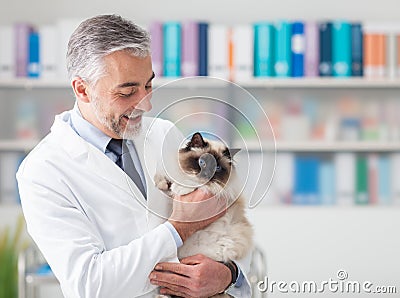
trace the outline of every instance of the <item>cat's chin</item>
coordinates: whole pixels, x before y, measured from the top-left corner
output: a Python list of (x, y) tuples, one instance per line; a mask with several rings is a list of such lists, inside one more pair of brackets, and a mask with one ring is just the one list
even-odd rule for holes
[(180, 195), (185, 195), (190, 193), (197, 189), (195, 188), (187, 187), (179, 185), (174, 183), (174, 184), (171, 185), (171, 191), (173, 194)]

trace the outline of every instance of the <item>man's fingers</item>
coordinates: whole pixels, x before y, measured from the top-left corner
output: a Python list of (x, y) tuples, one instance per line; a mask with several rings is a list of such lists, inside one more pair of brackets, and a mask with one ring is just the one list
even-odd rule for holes
[(155, 266), (155, 270), (157, 270), (152, 272), (163, 271), (168, 271), (177, 274), (185, 276), (190, 276), (190, 275), (192, 268), (186, 264), (177, 263), (167, 262), (161, 262), (163, 263), (159, 263)]
[(200, 254), (195, 254), (197, 255), (187, 257), (180, 260), (181, 263), (187, 265), (196, 265), (200, 263), (204, 260), (204, 255)]
[(185, 287), (189, 282), (189, 281), (188, 277), (182, 275), (176, 274), (170, 272), (162, 271), (153, 271), (150, 275), (150, 282), (161, 286), (180, 286)]

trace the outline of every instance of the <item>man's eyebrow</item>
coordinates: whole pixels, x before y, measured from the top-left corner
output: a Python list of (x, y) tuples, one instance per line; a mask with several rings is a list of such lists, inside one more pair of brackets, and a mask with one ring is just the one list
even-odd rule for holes
[[(121, 84), (120, 84), (116, 86), (116, 88), (120, 88), (133, 87), (141, 85), (137, 82), (126, 82)], [(155, 73), (153, 72), (151, 76), (147, 82), (146, 84), (148, 83), (155, 78)]]

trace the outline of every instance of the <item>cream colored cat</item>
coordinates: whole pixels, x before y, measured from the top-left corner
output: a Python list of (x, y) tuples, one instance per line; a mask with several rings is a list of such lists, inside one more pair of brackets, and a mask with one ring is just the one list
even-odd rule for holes
[(229, 150), (223, 143), (204, 139), (200, 133), (195, 133), (185, 147), (179, 150), (179, 164), (182, 172), (176, 176), (180, 178), (179, 183), (171, 182), (176, 179), (168, 178), (165, 173), (158, 173), (155, 177), (155, 182), (157, 187), (170, 195), (176, 194), (183, 195), (199, 188), (214, 195), (216, 199), (226, 201), (229, 207), (223, 216), (204, 229), (197, 232), (190, 236), (178, 250), (179, 259), (197, 254), (202, 254), (217, 261), (226, 262), (230, 260), (237, 260), (242, 258), (251, 251), (253, 240), (253, 229), (245, 215), (245, 202), (238, 189), (236, 189), (239, 184), (237, 180), (232, 158), (239, 150)]

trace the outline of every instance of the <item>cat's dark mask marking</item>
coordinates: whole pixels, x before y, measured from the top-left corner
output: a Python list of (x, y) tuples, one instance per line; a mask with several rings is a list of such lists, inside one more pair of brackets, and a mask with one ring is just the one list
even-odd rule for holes
[[(186, 143), (186, 147), (180, 150), (180, 164), (183, 171), (191, 174), (198, 175), (199, 178), (203, 179), (207, 178), (211, 182), (217, 183), (223, 185), (226, 183), (230, 175), (234, 155), (241, 149), (229, 149), (224, 146), (213, 146), (214, 143), (202, 137), (201, 133), (197, 132), (192, 135), (190, 142)], [(210, 163), (210, 159), (215, 159)]]

